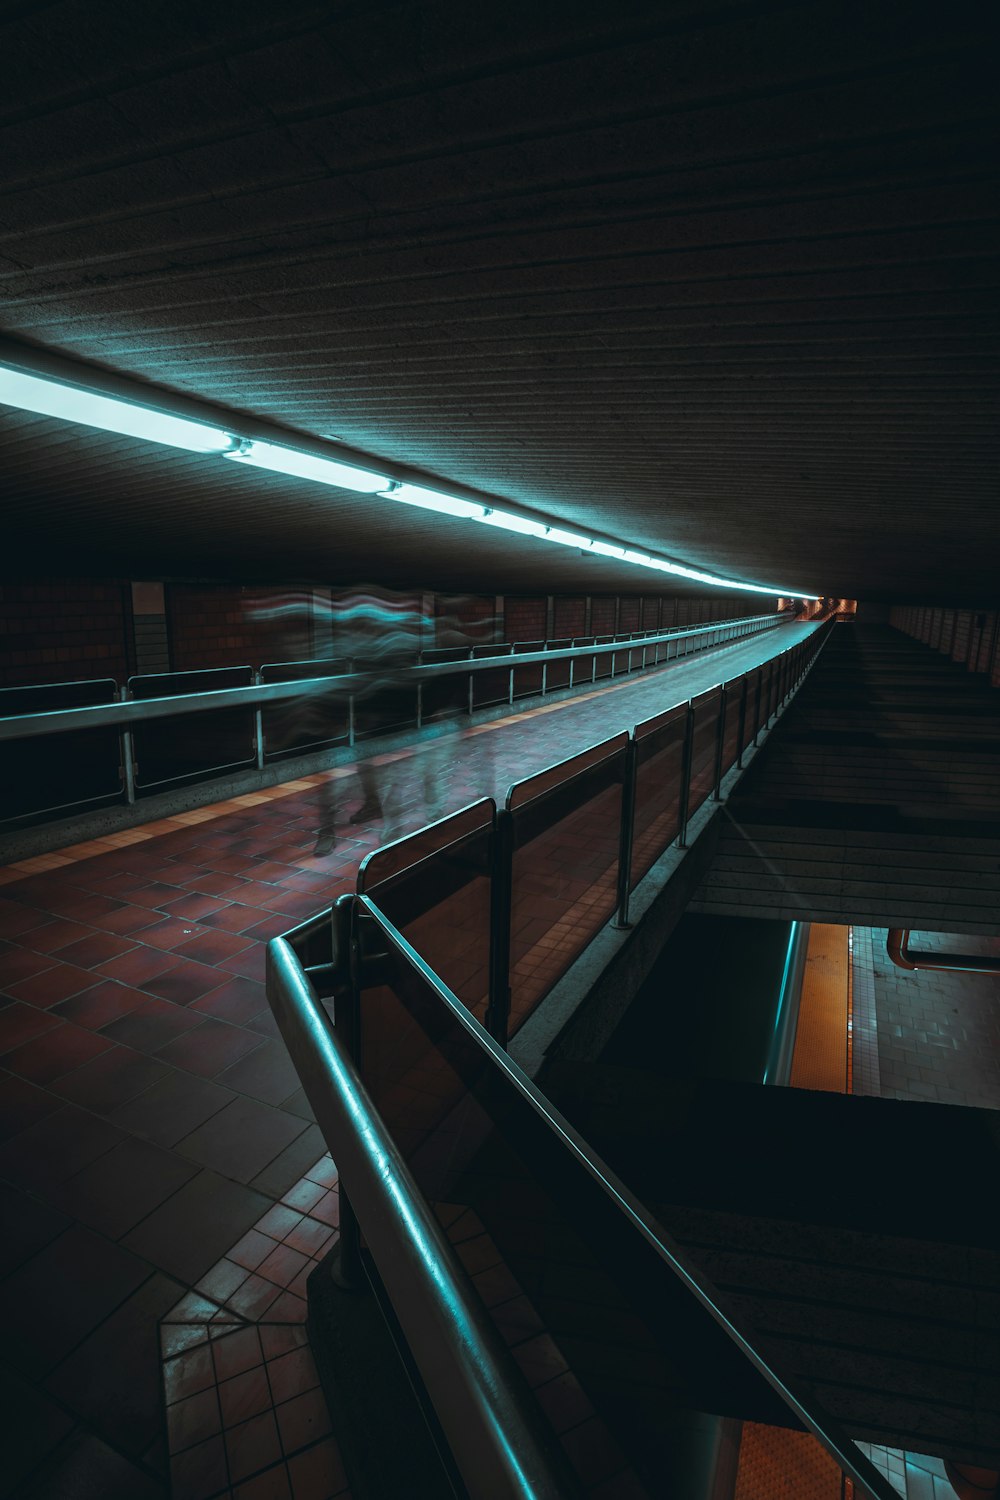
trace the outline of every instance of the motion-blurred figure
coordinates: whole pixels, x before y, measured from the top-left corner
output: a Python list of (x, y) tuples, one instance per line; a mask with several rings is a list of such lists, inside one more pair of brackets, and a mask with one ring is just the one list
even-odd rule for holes
[[(449, 811), (449, 804), (461, 790), (453, 784), (454, 737), (470, 707), (468, 674), (461, 670), (424, 680), (422, 691), (422, 730), (414, 759), (401, 760), (387, 767), (382, 786), (384, 820), (383, 837), (387, 843), (423, 824), (436, 821)], [(482, 599), (464, 596), (437, 596), (435, 621), (424, 621), (422, 659), (460, 663), (467, 659), (473, 647), (489, 646), (496, 639), (497, 623), (493, 612)], [(487, 782), (476, 791), (492, 791), (492, 775)]]
[[(398, 696), (404, 691), (408, 699), (415, 694), (415, 685), (406, 679), (431, 626), (411, 600), (372, 589), (346, 592), (333, 598), (332, 635), (336, 656), (349, 659), (351, 672), (364, 674), (364, 681), (354, 691), (356, 734), (374, 735), (411, 716), (412, 706), (401, 707)], [(357, 772), (363, 796), (361, 805), (350, 818), (352, 824), (364, 823), (383, 815), (383, 795), (379, 768), (370, 759), (359, 761)], [(330, 778), (320, 788), (320, 816), (314, 853), (319, 857), (332, 851), (336, 841), (337, 801), (336, 783)]]
[[(495, 639), (493, 614), (480, 608), (482, 619), (467, 623), (474, 614), (465, 598), (439, 600), (436, 620), (424, 614), (413, 598), (367, 585), (326, 595), (322, 592), (290, 594), (253, 603), (249, 610), (254, 621), (269, 622), (271, 640), (275, 621), (281, 625), (284, 639), (278, 648), (284, 656), (303, 655), (304, 643), (311, 642), (312, 659), (302, 665), (317, 675), (363, 674), (349, 693), (346, 687), (313, 688), (305, 680), (300, 696), (267, 710), (269, 743), (302, 750), (346, 740), (353, 698), (355, 735), (366, 739), (414, 722), (416, 686), (410, 672), (421, 654), (440, 646), (449, 661)], [(460, 672), (426, 681), (423, 688), (422, 734), (414, 754), (381, 766), (371, 759), (360, 760), (356, 769), (363, 799), (349, 820), (352, 825), (384, 818), (383, 838), (387, 842), (447, 812), (446, 794), (454, 732), (468, 707), (468, 677)], [(329, 775), (319, 786), (315, 856), (328, 855), (336, 845), (339, 809), (343, 802), (342, 779)]]

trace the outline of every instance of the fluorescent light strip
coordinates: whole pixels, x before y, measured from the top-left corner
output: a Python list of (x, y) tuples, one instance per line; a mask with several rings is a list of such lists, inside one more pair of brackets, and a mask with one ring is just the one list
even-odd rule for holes
[(214, 426), (178, 417), (135, 403), (103, 395), (85, 388), (36, 376), (8, 366), (0, 366), (0, 403), (55, 418), (195, 452), (222, 453), (237, 441), (228, 433)]
[(783, 596), (814, 600), (821, 597), (792, 589), (779, 589), (721, 577), (628, 548), (411, 483), (392, 480), (388, 476), (277, 443), (239, 438), (216, 426), (181, 418), (138, 403), (107, 396), (76, 385), (31, 374), (16, 367), (0, 365), (0, 403), (75, 423), (196, 452), (220, 455), (237, 463), (351, 491), (372, 494), (458, 519), (468, 519), (519, 535), (528, 536), (712, 586), (777, 597)]
[(547, 527), (544, 538), (548, 541), (582, 550), (590, 549), (591, 545), (590, 539), (578, 533), (567, 531), (557, 527)]
[(480, 518), (484, 524), (521, 535), (544, 538), (548, 530), (547, 526), (543, 523), (513, 514), (491, 508)]
[(406, 483), (391, 483), (377, 491), (381, 496), (404, 504), (461, 519), (482, 519), (486, 512), (486, 506), (447, 495), (433, 489)]
[(374, 494), (385, 489), (390, 482), (387, 476), (277, 444), (256, 440), (243, 440), (236, 449), (223, 453), (225, 458), (254, 467), (357, 492)]

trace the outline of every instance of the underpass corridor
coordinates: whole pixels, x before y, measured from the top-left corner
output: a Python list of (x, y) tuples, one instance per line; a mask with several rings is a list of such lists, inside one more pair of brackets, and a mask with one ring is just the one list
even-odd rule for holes
[[(350, 824), (363, 798), (352, 766), (343, 766), (0, 868), (0, 1119), (0, 1182), (7, 1225), (2, 1290), (8, 1336), (3, 1374), (12, 1429), (7, 1483), (59, 1487), (83, 1475), (104, 1496), (135, 1500), (164, 1495), (168, 1472), (184, 1500), (220, 1495), (318, 1497), (344, 1493), (346, 1482), (305, 1339), (305, 1279), (337, 1234), (337, 1176), (266, 1003), (263, 984), (265, 943), (353, 888), (358, 865), (383, 839), (380, 823)], [(437, 792), (440, 812), (454, 811), (483, 794), (503, 798), (508, 786), (758, 663), (818, 628), (795, 622), (766, 635), (451, 734)], [(375, 757), (376, 775), (392, 777), (402, 833), (425, 821), (420, 744)], [(318, 787), (328, 775), (340, 784), (337, 844), (325, 857), (314, 858)], [(597, 1495), (625, 1494), (583, 1430), (579, 1449)], [(577, 850), (552, 844), (545, 879), (589, 883)]]

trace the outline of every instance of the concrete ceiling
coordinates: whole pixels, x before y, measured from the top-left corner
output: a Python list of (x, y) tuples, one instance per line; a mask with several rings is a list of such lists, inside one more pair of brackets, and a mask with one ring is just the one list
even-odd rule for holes
[[(995, 7), (914, 0), (624, 4), (308, 3), (100, 3), (7, 4), (0, 19), (0, 328), (13, 342), (238, 414), (244, 434), (279, 425), (413, 470), (729, 576), (860, 599), (984, 603), (997, 598), (997, 102)], [(377, 581), (491, 591), (658, 591), (662, 576), (405, 511), (400, 507), (1, 409), (6, 572)]]

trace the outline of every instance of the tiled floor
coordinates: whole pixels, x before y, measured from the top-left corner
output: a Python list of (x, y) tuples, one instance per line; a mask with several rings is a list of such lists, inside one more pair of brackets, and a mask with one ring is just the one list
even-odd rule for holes
[(740, 1461), (734, 1500), (844, 1500), (841, 1469), (811, 1434), (747, 1422), (743, 1424), (740, 1442)]
[[(926, 970), (908, 971), (896, 967), (886, 955), (886, 929), (854, 929), (865, 941), (877, 1020), (878, 1065), (882, 1097), (922, 1100), (1000, 1110), (1000, 978), (996, 974)], [(913, 931), (908, 942), (912, 952), (970, 952), (1000, 959), (1000, 937), (980, 937)]]
[(160, 1334), (170, 1474), (174, 1496), (202, 1500), (218, 1494), (279, 1500), (316, 1500), (347, 1495), (347, 1483), (304, 1328), (306, 1281), (336, 1239), (338, 1212), (336, 1168), (326, 1154), (263, 1215), (162, 1319)]
[(904, 1452), (859, 1442), (860, 1447), (904, 1500), (955, 1500), (955, 1490), (947, 1478), (943, 1462), (932, 1456)]
[[(333, 1444), (311, 1400), (286, 1412), (314, 1387), (277, 1398), (267, 1340), (301, 1338), (303, 1255), (314, 1261), (335, 1204), (329, 1186), (315, 1199), (313, 1176), (325, 1148), (266, 1004), (263, 985), (264, 942), (352, 888), (360, 859), (380, 841), (381, 826), (348, 824), (360, 796), (350, 767), (333, 773), (344, 789), (340, 841), (331, 856), (312, 858), (317, 777), (310, 777), (0, 869), (0, 1185), (5, 1223), (0, 1274), (7, 1338), (3, 1355), (7, 1415), (12, 1421), (0, 1494), (55, 1499), (77, 1493), (126, 1500), (163, 1495), (171, 1471), (177, 1495), (331, 1496), (343, 1490)], [(778, 644), (771, 636), (462, 733), (453, 739), (440, 800), (454, 808), (532, 773), (765, 658)], [(217, 1408), (206, 1397), (194, 1418), (164, 1432), (157, 1324), (210, 1351)], [(259, 1338), (263, 1374), (244, 1386), (272, 1405), (248, 1415), (225, 1384), (239, 1376), (215, 1358), (239, 1333)], [(390, 756), (399, 813), (412, 827), (423, 821), (423, 778), (414, 751)], [(233, 1249), (248, 1243), (267, 1253), (247, 1267)], [(803, 636), (803, 626), (782, 628), (782, 647)], [(295, 1268), (284, 1290), (261, 1266), (281, 1275)], [(217, 1410), (219, 1426), (203, 1430), (207, 1409)]]

